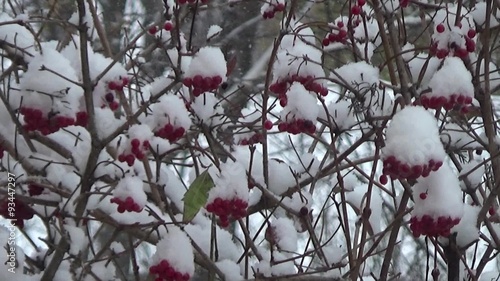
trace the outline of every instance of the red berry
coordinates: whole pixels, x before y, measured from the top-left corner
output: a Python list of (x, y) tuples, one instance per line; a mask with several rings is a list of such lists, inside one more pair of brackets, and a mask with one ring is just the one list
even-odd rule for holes
[(467, 34), (468, 37), (472, 39), (473, 38), (475, 37), (476, 33), (477, 32), (473, 29), (470, 29)]
[(436, 27), (436, 31), (439, 33), (443, 33), (445, 30), (445, 26), (442, 24), (438, 24)]
[(380, 183), (383, 185), (387, 184), (388, 183), (388, 179), (386, 175), (384, 174), (380, 176), (379, 179)]
[(187, 77), (183, 79), (183, 82), (184, 86), (189, 87), (191, 87), (193, 84), (193, 82), (191, 78)]
[(148, 33), (152, 35), (156, 34), (158, 30), (157, 26), (151, 26), (150, 28), (149, 26)]
[(361, 10), (362, 10), (360, 6), (356, 5), (351, 8), (351, 13), (354, 15), (359, 15), (361, 14)]
[(492, 216), (496, 213), (494, 207), (490, 207), (488, 211), (488, 213)]
[(421, 200), (425, 200), (427, 197), (427, 193), (420, 193), (419, 197), (420, 197)]
[(284, 11), (285, 7), (286, 6), (282, 3), (278, 3), (280, 4), (276, 5), (274, 10), (278, 12), (280, 12)]
[(140, 141), (137, 139), (135, 138), (131, 140), (131, 146), (134, 148), (138, 148), (140, 145)]
[(163, 27), (165, 29), (163, 30), (170, 31), (173, 29), (173, 25), (170, 21), (168, 21), (166, 22), (165, 23)]
[(108, 88), (111, 90), (117, 90), (119, 85), (115, 82), (113, 81), (109, 81), (108, 84)]
[(267, 130), (271, 130), (273, 126), (273, 125), (272, 121), (268, 120), (267, 119), (264, 123), (264, 128)]
[(107, 93), (105, 96), (105, 100), (109, 103), (113, 102), (114, 100), (114, 95), (111, 93)]
[[(324, 46), (328, 46), (330, 44), (330, 40), (328, 38), (324, 38), (322, 41), (322, 45)], [(271, 91), (275, 92), (275, 91), (271, 89)]]
[(119, 106), (120, 105), (116, 102), (111, 102), (109, 105), (110, 109), (113, 111), (117, 110)]
[(366, 0), (358, 0), (357, 2), (359, 6), (364, 6), (366, 4)]

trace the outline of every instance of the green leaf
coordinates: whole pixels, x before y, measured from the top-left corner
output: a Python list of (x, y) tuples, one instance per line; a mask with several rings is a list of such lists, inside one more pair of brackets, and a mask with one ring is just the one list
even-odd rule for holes
[(209, 174), (207, 169), (197, 177), (193, 182), (184, 196), (183, 201), (184, 201), (183, 220), (184, 222), (188, 222), (192, 220), (203, 206), (206, 204), (208, 197), (208, 193), (214, 186), (213, 180)]

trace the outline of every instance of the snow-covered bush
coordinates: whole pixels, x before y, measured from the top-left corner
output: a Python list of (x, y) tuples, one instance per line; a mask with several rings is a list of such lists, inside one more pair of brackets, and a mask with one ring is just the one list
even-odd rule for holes
[(204, 280), (389, 280), (400, 278), (407, 280), (487, 280), (500, 276), (494, 261), (500, 250), (500, 133), (500, 86), (497, 2), (432, 2), (397, 0), (370, 1), (362, 0), (326, 1), (270, 0), (254, 1), (226, 0), (103, 1), (3, 1), (0, 16), (0, 218), (0, 236), (6, 254), (1, 264), (0, 280), (144, 280), (167, 281)]

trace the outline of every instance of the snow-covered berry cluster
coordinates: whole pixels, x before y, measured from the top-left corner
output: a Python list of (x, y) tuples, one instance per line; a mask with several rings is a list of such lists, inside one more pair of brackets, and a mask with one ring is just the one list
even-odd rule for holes
[(230, 219), (236, 220), (242, 218), (246, 216), (246, 210), (248, 206), (247, 202), (239, 198), (225, 199), (220, 198), (216, 198), (212, 202), (206, 205), (207, 211), (216, 215), (219, 219), (219, 224), (223, 227), (229, 226)]
[(269, 2), (265, 2), (261, 8), (261, 13), (264, 19), (270, 19), (274, 18), (275, 14), (279, 12), (283, 12), (285, 9), (285, 4), (284, 0), (270, 0)]
[[(446, 9), (437, 12), (433, 20), (435, 28), (435, 32), (433, 34), (431, 39), (430, 54), (435, 56), (440, 59), (450, 56), (461, 58), (467, 57), (469, 53), (475, 52), (476, 46), (475, 40), (476, 34), (474, 23), (471, 16), (464, 14), (460, 15), (460, 20), (456, 22), (456, 15), (448, 11), (450, 9), (454, 9), (451, 6), (448, 10)], [(462, 13), (464, 12), (462, 8)]]
[(472, 76), (461, 59), (454, 57), (447, 57), (444, 61), (442, 66), (433, 76), (429, 82), (429, 87), (431, 88), (431, 92), (422, 94), (420, 98), (420, 104), (426, 108), (439, 109), (443, 108), (447, 110), (455, 110), (466, 113), (474, 98), (474, 88), (472, 82)]
[(200, 96), (203, 93), (209, 91), (215, 91), (223, 81), (222, 77), (217, 75), (218, 76), (209, 77), (207, 76), (205, 77), (201, 75), (196, 75), (193, 77), (187, 77), (183, 79), (183, 85), (189, 88), (192, 88), (193, 92), (193, 95), (196, 97)]
[(415, 238), (421, 235), (434, 236), (432, 237), (442, 236), (446, 237), (450, 235), (453, 227), (459, 224), (464, 213), (464, 204), (462, 201), (462, 195), (458, 178), (449, 166), (445, 164), (438, 171), (431, 173), (428, 177), (420, 179), (412, 188), (415, 203), (410, 222), (410, 228)]
[(117, 79), (108, 81), (107, 84), (107, 88), (111, 91), (123, 91), (123, 88), (127, 86), (129, 83), (129, 78), (127, 77), (121, 77), (121, 76)]
[(145, 156), (149, 150), (150, 146), (150, 142), (154, 137), (153, 133), (148, 125), (144, 124), (136, 124), (129, 127), (127, 135), (121, 137), (120, 141), (118, 143), (118, 160), (121, 162), (126, 162), (130, 166), (134, 166), (135, 159), (142, 160)]
[[(398, 160), (395, 156), (391, 155), (383, 160), (383, 176), (387, 175), (388, 176), (394, 179), (416, 179), (420, 177), (427, 177), (432, 171), (436, 171), (442, 166), (443, 162), (439, 160), (430, 159), (426, 164), (420, 165), (415, 165), (411, 166), (407, 163)], [(381, 182), (387, 181), (382, 179)]]
[[(303, 41), (297, 40), (297, 36), (288, 35), (283, 37), (273, 68), (273, 81), (270, 86), (269, 90), (277, 94), (279, 102), (283, 109), (280, 113), (280, 120), (278, 124), (288, 124), (280, 126), (283, 129), (290, 127), (292, 133), (307, 132), (311, 132), (316, 128), (310, 125), (309, 121), (315, 124), (319, 113), (319, 106), (316, 99), (321, 99), (328, 94), (327, 83), (325, 78), (325, 73), (321, 66), (321, 51), (314, 47), (315, 42), (314, 38), (309, 39), (313, 31), (309, 28), (305, 28), (299, 21), (291, 28), (299, 35), (304, 35)], [(283, 131), (291, 132), (288, 129)]]
[(150, 272), (152, 275), (156, 275), (158, 277), (154, 280), (157, 281), (187, 281), (190, 279), (190, 275), (188, 273), (184, 273), (176, 271), (175, 268), (172, 267), (167, 260), (162, 260), (161, 262), (157, 264), (150, 267)]
[(241, 138), (238, 143), (240, 145), (253, 145), (259, 143), (261, 143), (263, 139), (263, 135), (258, 132), (256, 132), (253, 134), (248, 138)]
[(185, 133), (185, 129), (182, 127), (174, 127), (172, 124), (168, 123), (162, 127), (155, 131), (155, 136), (157, 136), (168, 140), (172, 143), (177, 141), (183, 137)]
[(425, 215), (420, 218), (414, 217), (410, 218), (410, 229), (415, 237), (422, 235), (434, 237), (441, 236), (446, 237), (450, 235), (451, 228), (460, 223), (460, 218), (455, 218), (440, 216), (436, 219), (433, 218), (429, 215)]
[[(76, 113), (82, 110), (81, 102), (83, 95), (83, 89), (70, 81), (79, 81), (75, 71), (71, 66), (71, 62), (60, 53), (55, 50), (47, 49), (45, 53), (35, 55), (30, 61), (28, 69), (22, 78), (19, 85), (22, 102), (19, 103), (19, 111), (23, 118), (19, 121), (24, 121), (23, 128), (28, 131), (38, 131), (45, 135), (53, 133), (62, 128), (74, 125), (86, 125), (86, 113)], [(50, 71), (44, 69), (50, 64)], [(64, 77), (58, 75), (57, 73), (63, 73)]]
[(152, 258), (151, 265), (149, 269), (150, 274), (154, 276), (155, 281), (188, 281), (194, 273), (194, 259), (193, 250), (189, 239), (185, 233), (178, 228), (173, 226), (169, 226), (166, 235), (156, 244), (156, 251)]
[(443, 108), (449, 110), (456, 109), (464, 113), (467, 113), (468, 107), (472, 103), (473, 99), (472, 97), (460, 94), (453, 94), (447, 98), (443, 96), (437, 97), (439, 96), (433, 96), (429, 97), (428, 95), (422, 95), (420, 99), (421, 105), (427, 108), (438, 109)]
[[(4, 217), (4, 218), (12, 220), (12, 223), (22, 229), (24, 226), (24, 220), (32, 219), (35, 213), (33, 209), (21, 200), (17, 198), (11, 199), (10, 197), (6, 197), (0, 204), (0, 216)], [(11, 202), (14, 203), (15, 211), (11, 211), (13, 207), (11, 207), (9, 211), (9, 204), (12, 206)]]
[(328, 89), (320, 83), (316, 82), (314, 77), (310, 75), (306, 76), (300, 76), (295, 74), (288, 77), (283, 78), (276, 82), (270, 85), (269, 89), (273, 92), (277, 94), (280, 101), (280, 105), (283, 107), (287, 106), (288, 100), (286, 93), (289, 86), (295, 82), (302, 84), (306, 90), (319, 94), (322, 96), (326, 96), (328, 93)]
[(227, 70), (226, 62), (223, 54), (219, 47), (202, 47), (195, 55), (192, 59), (188, 69), (183, 80), (183, 85), (191, 89), (194, 96), (197, 97), (208, 91), (213, 91), (217, 90), (221, 83), (225, 81)]
[(152, 106), (152, 111), (153, 113), (146, 122), (150, 125), (155, 136), (168, 140), (170, 143), (174, 143), (183, 137), (191, 124), (191, 120), (188, 112), (182, 99), (173, 95), (165, 95), (160, 98), (159, 102)]
[[(387, 182), (386, 176), (396, 179), (416, 179), (420, 177), (427, 177), (433, 171), (437, 171), (443, 164), (444, 159), (446, 155), (440, 140), (437, 122), (433, 115), (422, 107), (418, 106), (408, 106), (395, 114), (389, 126), (386, 131), (386, 146), (382, 149), (383, 173), (380, 179), (382, 183)], [(419, 119), (419, 123), (414, 121)]]
[(87, 122), (87, 114), (84, 112), (79, 112), (76, 116), (76, 120), (72, 117), (62, 115), (57, 113), (49, 112), (46, 114), (40, 109), (35, 108), (31, 107), (22, 107), (18, 110), (23, 116), (24, 123), (23, 128), (28, 131), (38, 131), (44, 135), (47, 135), (55, 132), (62, 128), (74, 125), (86, 126)]
[(123, 153), (122, 153), (118, 156), (118, 160), (121, 162), (126, 162), (129, 166), (133, 166), (135, 159), (142, 160), (149, 149), (150, 145), (149, 141), (147, 139), (142, 141), (136, 138), (134, 138), (130, 140), (128, 145), (129, 149), (125, 149)]
[(248, 205), (248, 181), (245, 168), (240, 163), (229, 161), (220, 165), (220, 170), (210, 169), (208, 171), (214, 181), (215, 186), (210, 191), (205, 207), (208, 212), (216, 215), (219, 219), (219, 224), (223, 227), (228, 227), (230, 220), (236, 220), (244, 217), (248, 214), (246, 212)]
[(305, 133), (312, 134), (316, 131), (316, 127), (314, 123), (310, 120), (300, 119), (294, 119), (286, 123), (285, 122), (278, 124), (278, 128), (280, 132), (287, 132), (295, 135), (301, 133)]
[(120, 213), (129, 212), (141, 212), (145, 205), (147, 201), (147, 197), (143, 189), (143, 184), (141, 179), (137, 177), (126, 176), (120, 180), (116, 186), (113, 190), (113, 196), (110, 200), (110, 202), (118, 205), (116, 210)]
[(286, 97), (287, 102), (283, 110), (280, 114), (280, 121), (278, 125), (279, 131), (293, 134), (306, 133), (313, 134), (316, 130), (315, 122), (319, 114), (319, 109), (316, 101), (316, 97), (309, 91), (299, 82), (295, 82), (290, 87), (286, 94), (287, 98)]
[[(430, 49), (430, 53), (440, 59), (444, 58), (450, 55), (461, 58), (465, 58), (470, 53), (474, 52), (476, 49), (476, 44), (474, 40), (476, 33), (475, 29), (470, 29), (464, 34), (460, 36), (455, 35), (458, 34), (463, 33), (460, 26), (456, 27), (452, 27), (451, 30), (447, 29), (443, 23), (439, 23), (435, 28), (438, 35), (432, 42)], [(455, 34), (446, 36), (451, 38), (443, 39), (441, 35), (447, 32), (455, 32)], [(446, 40), (446, 44), (439, 40)], [(458, 37), (462, 39), (460, 40), (453, 37)]]
[(117, 210), (120, 213), (124, 213), (125, 211), (130, 212), (141, 212), (142, 208), (142, 207), (137, 204), (132, 197), (128, 196), (123, 200), (119, 198), (115, 197), (110, 199), (110, 202), (118, 205)]
[(348, 35), (347, 28), (343, 21), (339, 20), (332, 29), (332, 31), (326, 35), (322, 42), (323, 46), (327, 46), (331, 43), (335, 43), (336, 42), (341, 43), (345, 43), (347, 38), (347, 33)]

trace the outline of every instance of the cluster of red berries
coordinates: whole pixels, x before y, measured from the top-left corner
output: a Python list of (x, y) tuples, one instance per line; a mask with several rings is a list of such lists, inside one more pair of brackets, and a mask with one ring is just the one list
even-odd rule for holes
[(219, 217), (219, 222), (220, 226), (225, 227), (229, 226), (229, 219), (232, 218), (235, 220), (245, 217), (247, 215), (246, 210), (248, 206), (248, 203), (239, 198), (227, 199), (217, 198), (211, 203), (206, 205), (206, 210), (209, 212), (214, 214)]
[(201, 75), (196, 75), (193, 77), (187, 77), (183, 79), (183, 83), (186, 87), (191, 88), (192, 86), (193, 90), (193, 95), (196, 97), (200, 96), (203, 93), (209, 91), (213, 91), (217, 89), (222, 82), (223, 80), (221, 76), (205, 77)]
[(44, 187), (37, 184), (31, 183), (33, 184), (28, 184), (28, 192), (30, 196), (42, 195), (41, 194), (43, 193), (44, 189)]
[(262, 134), (256, 132), (249, 138), (244, 138), (239, 140), (238, 144), (241, 145), (253, 145), (258, 143), (262, 143), (263, 138)]
[(126, 77), (121, 77), (121, 76), (116, 80), (108, 81), (107, 86), (110, 91), (123, 91), (123, 88), (127, 86), (129, 82), (129, 79)]
[[(170, 21), (166, 21), (163, 26), (163, 29), (166, 31), (171, 31), (173, 28), (174, 27), (172, 22)], [(150, 27), (149, 26), (148, 32), (149, 34), (154, 35), (159, 31), (159, 28), (155, 25)]]
[(120, 213), (124, 213), (125, 211), (132, 212), (141, 212), (142, 208), (134, 201), (132, 197), (128, 196), (123, 201), (121, 198), (115, 197), (109, 200), (112, 203), (118, 204), (117, 211)]
[(316, 127), (312, 121), (311, 120), (299, 119), (294, 119), (286, 123), (284, 122), (277, 125), (280, 132), (287, 132), (294, 135), (301, 133), (307, 133), (311, 134), (315, 133), (316, 129)]
[[(104, 97), (105, 100), (110, 109), (113, 111), (117, 110), (119, 108), (119, 104), (115, 99), (115, 97), (113, 93), (109, 92)], [(104, 103), (101, 107), (101, 108), (105, 108), (106, 105)]]
[(183, 137), (185, 133), (185, 129), (183, 127), (179, 127), (175, 128), (172, 124), (168, 123), (161, 128), (157, 131), (155, 132), (155, 136), (161, 137), (161, 138), (169, 140), (170, 143), (176, 142)]
[(279, 3), (275, 5), (271, 3), (266, 11), (264, 11), (263, 15), (262, 15), (264, 19), (270, 19), (274, 18), (276, 12), (283, 12), (285, 9), (285, 4), (283, 3)]
[[(196, 3), (197, 0), (176, 0), (177, 4), (181, 5), (189, 3), (190, 4), (192, 4)], [(200, 0), (198, 1), (202, 4), (208, 4), (208, 0)]]
[(437, 171), (443, 164), (443, 162), (430, 159), (427, 164), (423, 165), (419, 165), (411, 166), (408, 164), (401, 161), (397, 160), (395, 156), (390, 156), (383, 160), (383, 174), (380, 178), (380, 182), (383, 184), (387, 183), (387, 175), (394, 179), (411, 179), (413, 180), (419, 178), (420, 176), (425, 177), (429, 176), (432, 171)]
[(306, 90), (314, 92), (323, 96), (328, 95), (328, 89), (324, 87), (320, 84), (314, 81), (315, 79), (312, 75), (304, 76), (300, 76), (296, 74), (288, 77), (280, 80), (270, 85), (269, 91), (270, 90), (276, 94), (277, 94), (280, 101), (280, 104), (283, 108), (288, 103), (287, 99), (286, 92), (288, 88), (292, 83), (297, 82), (303, 85)]
[(143, 159), (146, 153), (150, 146), (150, 144), (148, 140), (144, 140), (142, 143), (142, 148), (141, 145), (141, 140), (135, 138), (130, 141), (131, 153), (126, 153), (120, 154), (117, 159), (121, 162), (127, 162), (128, 166), (133, 166), (134, 163), (136, 158), (139, 159)]
[(187, 281), (190, 279), (190, 275), (187, 273), (182, 273), (177, 271), (171, 266), (167, 260), (161, 260), (158, 264), (151, 266), (149, 270), (151, 275), (155, 275), (159, 276), (154, 280), (157, 281)]
[(410, 2), (410, 0), (399, 0), (399, 3), (401, 8), (405, 8), (409, 6)]
[[(430, 54), (435, 56), (440, 59), (447, 57), (453, 50), (453, 56), (461, 58), (465, 58), (468, 54), (474, 52), (476, 48), (476, 43), (472, 39), (476, 36), (476, 32), (474, 29), (470, 29), (464, 37), (465, 43), (465, 48), (461, 47), (455, 42), (451, 42), (446, 48), (440, 49), (438, 47), (438, 42), (432, 42), (430, 49)], [(445, 28), (444, 24), (438, 24), (436, 27), (436, 32), (441, 33), (445, 32)], [(461, 29), (461, 25), (459, 22), (459, 26)]]
[(78, 112), (76, 116), (77, 120), (73, 118), (56, 114), (49, 112), (46, 117), (41, 110), (33, 108), (25, 107), (21, 107), (20, 112), (24, 117), (23, 119), (25, 123), (23, 128), (28, 131), (40, 131), (43, 135), (47, 135), (55, 132), (62, 128), (69, 126), (74, 125), (86, 126), (87, 120), (87, 114), (84, 112)]
[(427, 108), (438, 109), (443, 108), (447, 110), (451, 110), (453, 109), (461, 111), (464, 113), (466, 113), (470, 104), (472, 104), (473, 98), (469, 96), (461, 95), (456, 95), (454, 94), (448, 97), (440, 96), (432, 96), (430, 97), (426, 95), (421, 95), (420, 102), (423, 107), (427, 109)]
[(327, 47), (330, 43), (340, 42), (338, 43), (345, 43), (347, 38), (347, 29), (345, 26), (344, 22), (340, 21), (338, 21), (336, 25), (338, 29), (334, 29), (323, 39), (322, 44)]
[[(24, 220), (32, 219), (35, 213), (33, 209), (25, 203), (17, 198), (11, 199), (11, 197), (6, 197), (0, 204), (0, 215), (7, 219), (12, 219), (12, 224), (17, 226), (22, 229), (24, 226)], [(14, 206), (10, 206), (9, 203), (14, 203)], [(11, 210), (9, 210), (9, 206), (11, 208)], [(13, 207), (14, 211), (12, 211)]]
[(354, 15), (360, 15), (362, 11), (362, 7), (366, 4), (366, 0), (357, 0), (357, 3), (351, 7), (351, 14)]
[(419, 219), (416, 217), (412, 217), (410, 220), (410, 229), (415, 237), (419, 237), (420, 235), (424, 235), (434, 237), (440, 236), (449, 237), (451, 228), (458, 224), (461, 220), (458, 218), (453, 219), (450, 217), (439, 216), (436, 221), (430, 215), (424, 215)]

